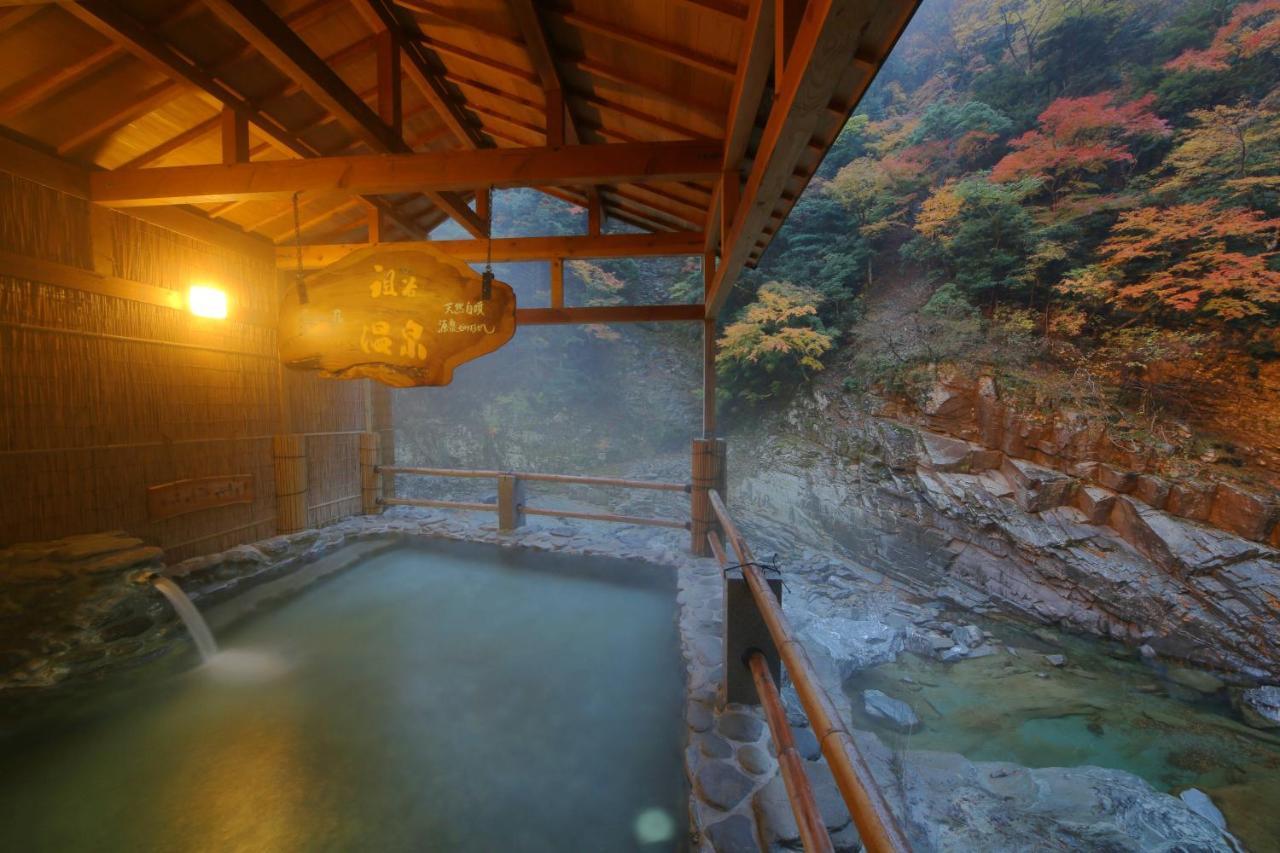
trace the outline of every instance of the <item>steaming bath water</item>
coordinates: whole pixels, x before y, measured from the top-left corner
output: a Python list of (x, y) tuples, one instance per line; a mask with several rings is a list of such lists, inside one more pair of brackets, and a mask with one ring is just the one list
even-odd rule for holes
[(678, 848), (686, 805), (680, 749), (682, 689), (674, 615), (674, 579), (662, 569), (617, 561), (552, 556), (478, 546), (434, 545), (429, 549), (399, 548), (380, 554), (221, 636), (225, 649), (207, 665), (121, 698), (101, 699), (69, 722), (52, 723), (0, 744), (0, 817), (6, 850), (220, 851), (429, 850), (465, 851), (665, 850)]
[(177, 613), (193, 640), (202, 658), (206, 663), (217, 653), (218, 647), (210, 629), (198, 610), (181, 588), (173, 581), (167, 577), (159, 576), (152, 580), (152, 585), (165, 596)]

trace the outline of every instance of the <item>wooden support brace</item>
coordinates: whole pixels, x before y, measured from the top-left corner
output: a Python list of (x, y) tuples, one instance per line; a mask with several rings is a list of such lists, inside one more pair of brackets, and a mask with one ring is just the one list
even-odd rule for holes
[(277, 508), (276, 512), (277, 532), (281, 534), (296, 532), (308, 528), (308, 486), (307, 441), (305, 434), (294, 433), (273, 436), (273, 459)]
[(564, 308), (564, 260), (560, 258), (553, 258), (550, 263), (550, 300), (551, 308)]
[(361, 478), (361, 494), (362, 514), (367, 515), (382, 513), (382, 476), (378, 469), (381, 462), (381, 436), (375, 432), (362, 432), (359, 438), (359, 454)]

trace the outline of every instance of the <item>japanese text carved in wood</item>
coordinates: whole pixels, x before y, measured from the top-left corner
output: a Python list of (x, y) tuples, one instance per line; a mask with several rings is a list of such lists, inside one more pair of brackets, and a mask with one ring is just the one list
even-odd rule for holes
[(508, 285), (494, 280), (488, 300), (482, 298), (482, 276), (453, 256), (428, 248), (371, 247), (354, 253), (306, 279), (307, 302), (300, 303), (295, 285), (286, 291), (280, 312), (280, 349), (282, 361), (291, 368), (318, 370), (324, 377), (342, 379), (370, 378), (395, 387), (448, 385), (457, 366), (498, 349), (514, 335), (516, 298)]

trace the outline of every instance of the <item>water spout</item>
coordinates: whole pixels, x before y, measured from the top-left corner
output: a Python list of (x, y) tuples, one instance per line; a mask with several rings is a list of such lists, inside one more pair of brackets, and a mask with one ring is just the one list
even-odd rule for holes
[(184, 624), (195, 643), (204, 662), (208, 662), (219, 650), (209, 626), (191, 600), (175, 582), (166, 577), (157, 575), (151, 581), (154, 587), (160, 591), (171, 604)]

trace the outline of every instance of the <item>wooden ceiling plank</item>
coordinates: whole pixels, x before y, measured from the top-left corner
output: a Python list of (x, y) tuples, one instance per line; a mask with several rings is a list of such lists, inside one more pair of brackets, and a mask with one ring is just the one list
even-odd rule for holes
[(85, 125), (73, 135), (62, 140), (57, 147), (58, 155), (65, 155), (75, 152), (91, 143), (124, 127), (139, 117), (151, 112), (171, 100), (182, 89), (177, 82), (171, 79), (167, 79), (132, 96), (136, 100), (131, 100), (127, 107), (114, 111), (93, 124)]
[(678, 0), (685, 5), (710, 10), (740, 22), (748, 16), (748, 4), (737, 3), (732, 0)]
[(47, 100), (82, 79), (94, 73), (126, 53), (119, 44), (111, 43), (57, 70), (43, 68), (31, 74), (5, 92), (0, 101), (0, 121), (6, 120), (43, 101)]
[(550, 8), (546, 11), (565, 23), (581, 29), (597, 33), (632, 46), (640, 48), (693, 68), (704, 71), (725, 79), (732, 80), (736, 74), (734, 66), (684, 45), (676, 44), (613, 24), (570, 9)]
[[(657, 234), (610, 234), (599, 236), (556, 236), (495, 238), (490, 245), (488, 240), (474, 239), (421, 241), (421, 245), (441, 250), (466, 262), (484, 261), (491, 251), (494, 262), (520, 262), (559, 259), (601, 259), (635, 257), (677, 257), (698, 255), (701, 251), (702, 233), (690, 231), (676, 231)], [(303, 245), (303, 265), (305, 269), (323, 268), (366, 246), (358, 244)], [(277, 267), (291, 270), (296, 264), (296, 257), (292, 246), (277, 247)], [(411, 242), (400, 245), (410, 248), (417, 244)]]
[(11, 9), (6, 13), (0, 15), (0, 33), (3, 33), (19, 25), (43, 11), (45, 7), (41, 5), (29, 5), (27, 6), (19, 6)]
[[(831, 121), (826, 108), (832, 101), (845, 76), (830, 73), (833, 67), (845, 69), (860, 52), (862, 36), (876, 14), (892, 15), (891, 38), (879, 60), (883, 60), (919, 4), (910, 0), (879, 6), (858, 0), (810, 0), (794, 37), (783, 78), (773, 102), (730, 231), (722, 236), (721, 260), (706, 299), (707, 318), (715, 318), (754, 247), (763, 228), (768, 227), (772, 215), (820, 121)], [(873, 75), (864, 74), (863, 88)]]
[(359, 194), (378, 194), (421, 191), (465, 191), (472, 187), (567, 186), (703, 179), (719, 171), (720, 146), (710, 142), (658, 142), (637, 144), (566, 146), (562, 148), (512, 148), (383, 155), (362, 155), (250, 163), (231, 166), (185, 166), (104, 172), (93, 175), (94, 201), (120, 207), (215, 201), (245, 197), (286, 197), (297, 191), (344, 191)]
[(177, 135), (136, 156), (119, 167), (124, 169), (139, 168), (146, 166), (183, 147), (219, 130), (224, 119), (220, 114), (212, 118), (191, 127)]

